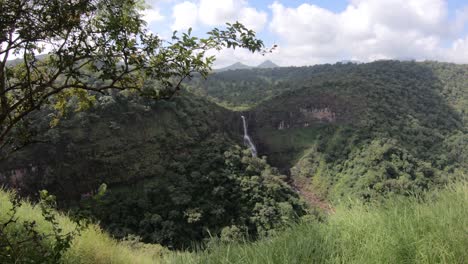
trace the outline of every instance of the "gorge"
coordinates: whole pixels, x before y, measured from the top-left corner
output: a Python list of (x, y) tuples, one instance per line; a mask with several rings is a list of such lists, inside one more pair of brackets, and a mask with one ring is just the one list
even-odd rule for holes
[[(39, 189), (47, 189), (58, 197), (63, 208), (85, 208), (108, 231), (118, 239), (134, 233), (144, 241), (175, 248), (187, 247), (194, 241), (202, 241), (212, 234), (240, 230), (255, 238), (268, 233), (287, 219), (295, 219), (311, 209), (286, 182), (288, 173), (291, 182), (301, 183), (302, 190), (311, 190), (318, 201), (336, 201), (348, 196), (366, 200), (377, 200), (386, 195), (425, 191), (462, 176), (467, 170), (467, 99), (468, 68), (462, 65), (383, 61), (366, 64), (340, 64), (309, 67), (238, 70), (215, 73), (206, 81), (196, 78), (185, 84), (187, 91), (171, 100), (154, 101), (125, 94), (98, 96), (94, 107), (84, 112), (68, 113), (58, 125), (49, 129), (40, 143), (21, 150), (0, 166), (1, 183), (16, 188), (34, 199)], [(82, 199), (83, 194), (93, 193), (104, 182), (109, 187), (105, 196), (96, 204), (93, 199)], [(49, 127), (50, 109), (44, 109), (34, 117), (42, 127)]]

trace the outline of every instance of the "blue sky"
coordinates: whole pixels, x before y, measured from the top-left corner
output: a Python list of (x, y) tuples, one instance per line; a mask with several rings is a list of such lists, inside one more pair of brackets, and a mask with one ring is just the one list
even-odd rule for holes
[(215, 66), (220, 67), (239, 61), (252, 65), (260, 63), (265, 59), (269, 59), (281, 65), (309, 65), (347, 60), (370, 61), (381, 59), (406, 59), (447, 61), (458, 63), (468, 63), (468, 0), (255, 0), (146, 0), (151, 9), (145, 17), (152, 31), (166, 37), (174, 30), (184, 31), (192, 26), (195, 34), (202, 35), (213, 27), (221, 27), (224, 23), (238, 20), (256, 31), (267, 45), (278, 44), (279, 48), (272, 54), (266, 57), (251, 54), (242, 50), (226, 50), (216, 54), (218, 59)]

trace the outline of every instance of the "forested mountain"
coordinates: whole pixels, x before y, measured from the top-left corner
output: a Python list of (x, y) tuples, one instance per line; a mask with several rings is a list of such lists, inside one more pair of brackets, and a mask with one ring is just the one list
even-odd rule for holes
[[(468, 170), (468, 66), (454, 64), (381, 61), (367, 64), (342, 64), (301, 67), (235, 70), (212, 74), (206, 81), (197, 78), (185, 84), (188, 88), (172, 99), (155, 101), (124, 93), (103, 96), (97, 94), (92, 108), (79, 112), (67, 111), (56, 125), (51, 110), (43, 109), (31, 118), (39, 129), (48, 129), (39, 142), (19, 151), (0, 167), (1, 182), (18, 189), (24, 194), (34, 195), (39, 189), (47, 189), (58, 196), (62, 207), (86, 212), (118, 239), (134, 233), (145, 242), (157, 243), (176, 248), (187, 248), (214, 235), (230, 240), (263, 237), (310, 212), (297, 193), (287, 182), (301, 189), (307, 189), (332, 202), (350, 196), (373, 202), (389, 195), (416, 193), (434, 188), (454, 179), (465, 177)], [(241, 115), (246, 116), (249, 132), (263, 159), (255, 157), (242, 145), (243, 132)], [(91, 198), (103, 182), (109, 189), (101, 199)], [(72, 105), (77, 103), (71, 99), (68, 104)]]
[(268, 59), (257, 66), (249, 66), (244, 64), (240, 62), (237, 62), (224, 68), (216, 69), (215, 72), (219, 72), (230, 71), (239, 70), (258, 69), (275, 68), (280, 67)]
[(450, 178), (466, 175), (468, 160), (467, 110), (468, 106), (468, 66), (430, 62), (423, 63), (391, 61), (380, 61), (367, 64), (343, 64), (269, 69), (241, 70), (215, 74), (208, 81), (195, 80), (190, 85), (196, 92), (206, 95), (219, 104), (234, 108), (241, 107), (249, 113), (254, 137), (259, 146), (260, 153), (268, 156), (271, 163), (286, 172), (290, 169), (293, 177), (301, 182), (311, 182), (310, 186), (324, 197), (335, 198), (352, 194), (368, 199), (389, 193), (425, 190)]
[(267, 60), (263, 62), (256, 67), (258, 68), (275, 68), (279, 67), (279, 66), (270, 60)]
[(226, 67), (215, 70), (218, 72), (228, 71), (231, 70), (247, 69), (251, 69), (254, 67), (249, 66), (239, 62), (235, 63)]
[[(131, 264), (175, 263), (192, 264), (246, 263), (266, 264), (468, 263), (468, 65), (415, 60), (430, 58), (468, 64), (466, 22), (460, 14), (468, 14), (456, 0), (408, 1), (350, 1), (343, 10), (294, 1), (274, 1), (269, 7), (256, 1), (60, 0), (0, 0), (0, 264), (18, 263)], [(334, 64), (299, 67), (280, 67), (268, 58), (290, 65), (342, 60)], [(214, 69), (218, 61), (243, 59), (225, 68)], [(368, 61), (380, 58), (396, 58), (365, 63), (347, 58)]]
[(334, 65), (321, 65), (306, 67), (257, 68), (255, 69), (244, 69), (214, 73), (206, 80), (199, 78), (195, 78), (188, 83), (190, 90), (198, 94), (209, 97), (217, 103), (232, 109), (237, 108), (247, 109), (263, 101), (265, 101), (288, 90), (293, 90), (302, 87), (305, 81), (307, 81), (311, 78), (319, 78), (324, 75), (329, 78), (343, 68), (353, 67), (351, 64), (338, 64)]
[[(36, 194), (38, 190), (45, 189), (58, 196), (62, 207), (86, 210), (116, 237), (121, 238), (131, 234), (137, 235), (147, 242), (158, 243), (171, 247), (190, 247), (193, 243), (224, 232), (227, 237), (254, 237), (263, 235), (305, 214), (305, 208), (298, 196), (285, 182), (285, 177), (281, 175), (264, 160), (251, 156), (250, 151), (240, 148), (242, 127), (240, 115), (227, 110), (210, 102), (187, 93), (168, 101), (156, 101), (126, 94), (115, 94), (111, 96), (98, 96), (93, 107), (87, 111), (66, 114), (58, 125), (49, 130), (41, 140), (45, 142), (32, 145), (18, 152), (7, 162), (2, 163), (0, 176), (3, 183), (20, 190), (24, 194)], [(52, 119), (48, 111), (44, 110), (33, 117), (34, 121), (47, 127)], [(107, 184), (108, 190), (105, 196), (97, 202), (92, 197), (102, 183)]]

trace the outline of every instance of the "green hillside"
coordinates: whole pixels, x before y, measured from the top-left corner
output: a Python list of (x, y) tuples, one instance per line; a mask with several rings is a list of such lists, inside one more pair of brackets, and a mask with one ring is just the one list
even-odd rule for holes
[[(42, 144), (35, 144), (17, 153), (7, 162), (2, 163), (1, 174), (4, 183), (21, 191), (23, 195), (36, 195), (38, 190), (46, 189), (57, 196), (63, 208), (84, 211), (97, 221), (115, 237), (122, 238), (130, 234), (138, 235), (146, 242), (157, 243), (176, 248), (189, 247), (213, 235), (219, 235), (225, 228), (238, 230), (239, 235), (253, 238), (266, 234), (272, 229), (280, 227), (288, 221), (293, 221), (305, 213), (305, 208), (298, 196), (285, 182), (285, 177), (261, 159), (252, 157), (249, 151), (238, 146), (241, 142), (242, 121), (239, 115), (188, 93), (171, 101), (155, 101), (121, 94), (112, 96), (98, 96), (94, 107), (85, 112), (70, 113), (55, 127), (47, 131)], [(103, 182), (109, 187), (106, 194), (98, 203), (90, 198)], [(47, 110), (36, 115), (37, 122), (46, 125), (51, 118)]]
[[(36, 182), (41, 182), (42, 186), (32, 186), (30, 191), (34, 192), (38, 187), (63, 191), (58, 197), (75, 199), (97, 187), (104, 182), (110, 185), (133, 182), (161, 174), (172, 167), (176, 167), (177, 160), (189, 161), (188, 157), (199, 148), (201, 144), (212, 144), (218, 148), (209, 151), (221, 153), (229, 147), (241, 141), (235, 128), (241, 130), (240, 118), (221, 108), (200, 98), (195, 98), (190, 95), (179, 97), (172, 101), (157, 101), (119, 94), (112, 96), (99, 96), (93, 107), (85, 112), (69, 112), (57, 126), (47, 130), (46, 136), (40, 140), (46, 143), (33, 145), (1, 165), (7, 170), (22, 168), (28, 171), (29, 178)], [(49, 126), (52, 118), (48, 111), (44, 110), (33, 118), (45, 126)], [(20, 187), (25, 191), (29, 190), (28, 182), (20, 182)], [(69, 102), (71, 108), (74, 103), (73, 100)], [(26, 164), (33, 160), (34, 164)]]
[[(177, 96), (170, 100), (152, 100), (125, 93), (95, 96), (93, 104), (79, 112), (65, 111), (58, 125), (54, 123), (56, 112), (46, 108), (32, 115), (30, 121), (40, 133), (39, 142), (20, 150), (0, 165), (0, 182), (35, 201), (39, 190), (45, 189), (57, 196), (59, 208), (70, 212), (72, 216), (85, 216), (104, 230), (94, 227), (82, 244), (86, 249), (70, 249), (78, 255), (85, 250), (94, 258), (89, 241), (94, 238), (102, 240), (103, 251), (110, 252), (122, 248), (125, 259), (135, 254), (142, 258), (136, 262), (162, 261), (160, 250), (168, 262), (195, 263), (241, 262), (245, 258), (262, 263), (321, 261), (325, 263), (359, 263), (368, 254), (350, 246), (355, 239), (362, 241), (362, 248), (409, 263), (458, 262), (466, 257), (459, 248), (467, 242), (455, 234), (462, 226), (457, 217), (463, 217), (466, 184), (438, 193), (447, 183), (465, 181), (468, 169), (468, 66), (453, 64), (380, 61), (367, 64), (344, 64), (268, 69), (236, 70), (213, 74), (206, 82), (196, 78)], [(242, 114), (246, 117), (248, 128), (261, 157), (255, 157), (243, 146)], [(311, 194), (335, 214), (329, 215), (314, 207), (321, 205), (309, 200)], [(153, 243), (171, 250), (196, 250), (192, 253), (170, 252), (141, 243)], [(65, 109), (76, 109), (78, 98), (70, 98)], [(100, 187), (108, 186), (106, 193), (95, 198)], [(428, 216), (429, 221), (418, 226), (420, 215)], [(397, 233), (398, 219), (408, 223)], [(394, 241), (403, 241), (402, 248), (391, 248)], [(349, 209), (346, 202), (350, 199), (359, 201)], [(389, 243), (376, 243), (391, 234)], [(381, 263), (380, 259), (368, 257), (370, 263)], [(64, 263), (82, 263), (72, 257)], [(455, 208), (446, 207), (452, 198)], [(124, 242), (123, 246), (108, 236)], [(109, 263), (102, 259), (94, 263)], [(366, 225), (374, 218), (374, 225)], [(315, 245), (306, 250), (304, 245)], [(235, 244), (245, 240), (248, 244)], [(438, 230), (439, 225), (448, 228)]]
[(460, 0), (235, 1), (177, 0), (0, 0), (0, 264), (407, 264), (468, 264), (468, 4)]
[(312, 183), (313, 189), (324, 197), (337, 199), (351, 194), (367, 199), (389, 193), (403, 193), (426, 190), (451, 178), (466, 174), (468, 161), (467, 111), (468, 107), (468, 66), (427, 62), (423, 63), (390, 61), (380, 61), (367, 64), (341, 64), (294, 68), (284, 68), (265, 70), (239, 71), (217, 74), (207, 82), (203, 91), (221, 105), (247, 106), (252, 132), (261, 154), (267, 155), (270, 162), (285, 172), (291, 171), (293, 178), (304, 178)]
[(190, 90), (198, 94), (209, 97), (210, 99), (219, 104), (232, 109), (248, 109), (254, 106), (286, 91), (298, 89), (303, 86), (305, 81), (308, 81), (326, 76), (327, 78), (343, 70), (355, 67), (351, 64), (338, 64), (332, 65), (329, 64), (325, 65), (320, 65), (304, 67), (258, 68), (234, 70), (214, 73), (206, 80), (199, 78), (195, 78), (187, 83)]

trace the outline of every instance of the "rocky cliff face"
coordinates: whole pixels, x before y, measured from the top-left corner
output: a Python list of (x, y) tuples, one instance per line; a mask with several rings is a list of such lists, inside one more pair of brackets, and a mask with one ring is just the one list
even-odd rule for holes
[(354, 123), (360, 119), (364, 112), (362, 100), (360, 98), (349, 96), (343, 96), (331, 93), (327, 94), (319, 93), (313, 93), (311, 94), (301, 95), (292, 97), (287, 101), (279, 100), (281, 105), (275, 106), (277, 102), (273, 101), (263, 104), (252, 111), (255, 117), (255, 130), (262, 130), (270, 129), (279, 130), (285, 130), (293, 128), (303, 128), (312, 127), (317, 125), (338, 124), (345, 124)]
[(362, 123), (362, 118), (366, 115), (365, 106), (365, 102), (361, 97), (350, 94), (342, 93), (339, 94), (332, 91), (323, 92), (322, 87), (316, 89), (312, 87), (289, 92), (262, 104), (255, 108), (251, 112), (252, 120), (252, 134), (255, 142), (258, 144), (259, 154), (268, 156), (270, 162), (275, 166), (279, 167), (283, 173), (289, 173), (289, 170), (297, 159), (297, 155), (310, 146), (311, 142), (314, 142), (318, 132), (330, 127), (343, 126)]
[[(292, 116), (291, 120), (295, 120), (294, 121), (286, 123), (285, 120), (281, 120), (278, 126), (278, 130), (288, 129), (292, 127), (308, 127), (312, 124), (317, 123), (336, 123), (336, 114), (331, 108), (326, 107), (324, 108), (314, 108), (310, 109), (304, 108), (299, 108), (299, 115), (296, 117)], [(292, 115), (292, 111), (291, 114)]]

